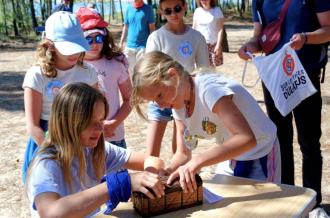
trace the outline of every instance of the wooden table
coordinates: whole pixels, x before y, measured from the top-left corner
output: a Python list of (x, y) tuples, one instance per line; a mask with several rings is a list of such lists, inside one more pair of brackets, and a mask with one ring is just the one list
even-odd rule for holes
[[(202, 173), (201, 176), (203, 179), (203, 186), (215, 193), (224, 197), (221, 201), (211, 204), (209, 204), (204, 201), (203, 205), (172, 212), (155, 217), (169, 217), (173, 218), (182, 217), (210, 218), (221, 217), (249, 217), (253, 218), (266, 217), (303, 217), (308, 216), (308, 212), (313, 208), (316, 203), (316, 194), (313, 190), (306, 188), (287, 185), (264, 182), (242, 178), (222, 175), (218, 174)], [(110, 216), (102, 215), (98, 215), (99, 218), (120, 217), (128, 218), (135, 217), (140, 217), (134, 210), (131, 202), (126, 203), (120, 203)]]

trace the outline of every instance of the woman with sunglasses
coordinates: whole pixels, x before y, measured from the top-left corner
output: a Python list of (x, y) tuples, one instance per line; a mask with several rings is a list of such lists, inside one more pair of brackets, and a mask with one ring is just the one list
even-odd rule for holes
[(197, 2), (199, 6), (195, 11), (193, 17), (193, 28), (197, 30), (204, 36), (208, 46), (210, 64), (214, 67), (219, 66), (223, 63), (223, 59), (221, 43), (222, 39), (222, 32), (224, 25), (224, 17), (220, 7), (216, 6), (216, 0), (198, 0)]
[[(76, 14), (80, 22), (86, 39), (92, 48), (85, 54), (85, 61), (93, 66), (97, 72), (99, 80), (99, 87), (106, 97), (110, 107), (109, 114), (104, 123), (104, 131), (106, 140), (122, 148), (126, 148), (126, 143), (124, 137), (124, 120), (129, 114), (131, 110), (129, 100), (132, 88), (131, 82), (129, 76), (126, 58), (120, 50), (115, 44), (112, 35), (107, 29), (108, 23), (104, 21), (100, 14), (93, 11), (88, 8), (81, 7)], [(120, 106), (119, 91), (123, 100)]]
[[(196, 68), (209, 67), (208, 52), (206, 43), (204, 37), (197, 31), (185, 24), (183, 18), (187, 8), (186, 0), (160, 0), (160, 8), (159, 12), (167, 19), (167, 23), (148, 37), (146, 48), (146, 52), (156, 51), (160, 51), (170, 56), (184, 66), (187, 71), (191, 72)], [(154, 156), (159, 156), (162, 138), (168, 121), (173, 120), (171, 108), (162, 108), (155, 103), (150, 103), (148, 109), (148, 119), (151, 121), (148, 127), (147, 140), (147, 153)], [(172, 142), (172, 150), (174, 154), (176, 154), (176, 146), (175, 125), (174, 128)], [(174, 155), (173, 160), (179, 157)]]

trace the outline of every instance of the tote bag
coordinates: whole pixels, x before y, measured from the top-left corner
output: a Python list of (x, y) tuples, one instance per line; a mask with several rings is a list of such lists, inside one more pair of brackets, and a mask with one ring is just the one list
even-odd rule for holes
[(254, 57), (252, 60), (255, 64), (261, 79), (270, 93), (274, 102), (276, 107), (283, 116), (285, 116), (289, 113), (302, 101), (313, 94), (317, 91), (311, 82), (296, 53), (290, 46), (290, 42), (283, 46), (280, 50), (270, 55)]

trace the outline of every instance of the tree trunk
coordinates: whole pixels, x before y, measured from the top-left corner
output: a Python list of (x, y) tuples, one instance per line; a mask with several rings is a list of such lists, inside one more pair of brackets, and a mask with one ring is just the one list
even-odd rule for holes
[[(2, 0), (3, 10), (3, 14), (4, 18), (8, 17), (6, 15), (6, 4), (5, 6), (6, 2), (3, 0)], [(6, 19), (4, 19), (5, 30), (6, 36), (10, 35), (8, 33), (8, 29)]]
[(30, 4), (30, 9), (32, 21), (33, 29), (35, 29), (38, 25), (35, 13), (34, 5), (34, 1), (33, 0), (29, 0)]
[(120, 8), (121, 17), (122, 25), (124, 23), (124, 19), (122, 6), (122, 2), (123, 1), (119, 0)]
[(15, 17), (16, 13), (15, 4), (14, 0), (11, 0), (12, 7), (13, 11), (13, 21), (12, 19), (14, 30), (14, 35), (16, 36), (20, 35), (17, 33), (19, 33), (17, 25), (16, 16)]
[(102, 0), (100, 1), (101, 5), (101, 14), (103, 18), (104, 16), (104, 1)]

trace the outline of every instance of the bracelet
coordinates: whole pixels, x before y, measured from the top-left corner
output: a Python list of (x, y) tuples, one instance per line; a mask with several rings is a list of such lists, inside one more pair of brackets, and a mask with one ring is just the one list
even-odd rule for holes
[(131, 195), (131, 184), (130, 177), (127, 170), (123, 170), (115, 173), (110, 173), (103, 177), (104, 178), (100, 181), (102, 182), (106, 182), (107, 184), (108, 192), (109, 196), (109, 200), (110, 201), (106, 202), (107, 208), (104, 214), (108, 215), (111, 214), (112, 210), (120, 203), (118, 202), (127, 202)]
[(305, 45), (308, 40), (307, 34), (304, 32), (301, 33), (301, 34), (304, 38), (304, 43)]

